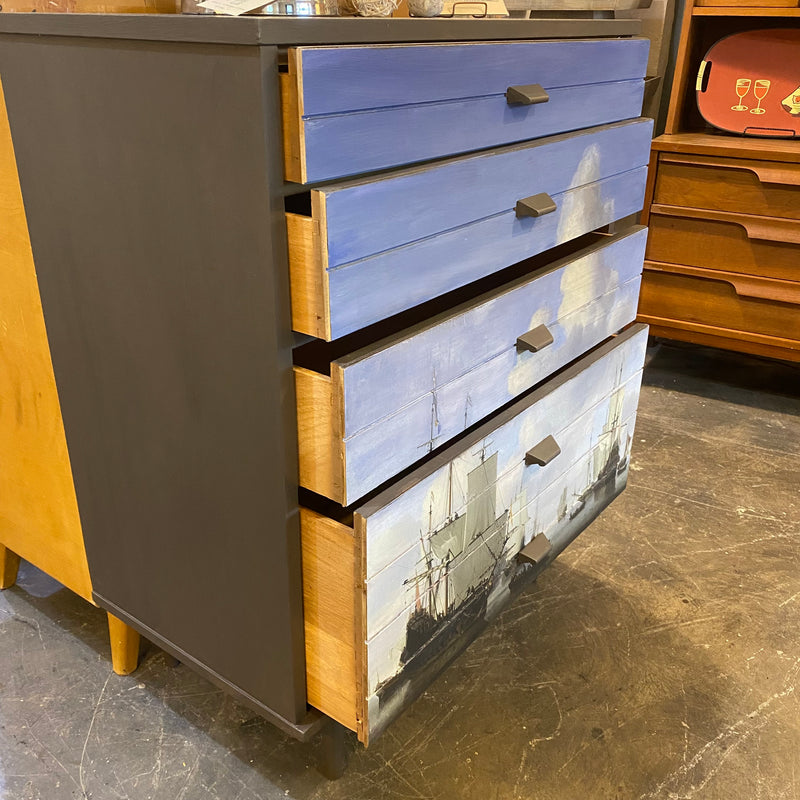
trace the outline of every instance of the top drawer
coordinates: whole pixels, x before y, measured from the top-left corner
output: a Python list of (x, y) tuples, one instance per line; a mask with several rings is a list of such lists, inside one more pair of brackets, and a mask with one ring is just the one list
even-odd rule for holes
[[(287, 180), (308, 183), (378, 170), (635, 117), (640, 114), (649, 43), (646, 39), (616, 39), (384, 46), (311, 47), (289, 49), (289, 73), (282, 75), (285, 168)], [(510, 87), (522, 89), (521, 94), (505, 96)], [(527, 94), (534, 103), (515, 102)]]
[(800, 164), (662, 153), (659, 158), (654, 197), (656, 204), (793, 219), (800, 219)]

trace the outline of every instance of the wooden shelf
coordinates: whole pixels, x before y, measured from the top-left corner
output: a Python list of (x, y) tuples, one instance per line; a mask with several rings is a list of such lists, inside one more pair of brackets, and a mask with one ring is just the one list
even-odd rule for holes
[(745, 137), (726, 134), (698, 133), (688, 133), (666, 134), (654, 139), (652, 146), (654, 151), (691, 153), (701, 155), (725, 155), (733, 157), (800, 163), (800, 139), (766, 139), (754, 137)]
[(703, 7), (695, 7), (692, 12), (693, 16), (734, 17), (771, 17), (800, 18), (800, 8), (796, 7), (791, 8), (771, 7), (722, 7), (707, 6)]

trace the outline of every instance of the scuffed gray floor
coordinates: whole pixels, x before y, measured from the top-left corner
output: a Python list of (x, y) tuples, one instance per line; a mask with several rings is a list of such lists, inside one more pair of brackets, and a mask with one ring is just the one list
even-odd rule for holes
[(355, 747), (346, 777), (331, 784), (315, 772), (313, 748), (288, 739), (184, 667), (171, 668), (158, 650), (150, 647), (137, 674), (123, 679), (110, 672), (104, 615), (26, 564), (17, 587), (0, 594), (0, 797), (10, 800), (83, 798), (145, 800), (246, 800), (281, 798), (500, 800), (792, 799), (800, 797), (800, 376), (797, 368), (720, 352), (671, 345), (662, 347), (646, 371), (629, 489), (369, 751)]

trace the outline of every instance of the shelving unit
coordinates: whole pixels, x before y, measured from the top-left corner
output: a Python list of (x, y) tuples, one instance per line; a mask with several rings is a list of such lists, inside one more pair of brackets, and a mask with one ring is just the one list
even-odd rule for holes
[(725, 1), (731, 5), (715, 5), (712, 0), (689, 0), (685, 6), (665, 134), (654, 140), (643, 222), (651, 226), (638, 319), (651, 325), (653, 335), (800, 362), (800, 166), (800, 139), (767, 139), (730, 135), (709, 127), (696, 109), (694, 83), (702, 57), (715, 42), (736, 32), (771, 27), (800, 27), (800, 6), (796, 0)]

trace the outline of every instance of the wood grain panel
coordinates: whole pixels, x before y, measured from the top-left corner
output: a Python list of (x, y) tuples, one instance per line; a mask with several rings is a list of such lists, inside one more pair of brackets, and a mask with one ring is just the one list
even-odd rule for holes
[(694, 156), (663, 154), (659, 160), (653, 202), (661, 204), (795, 219), (800, 221), (800, 165), (776, 163), (745, 159), (701, 158)]
[(323, 246), (319, 232), (320, 220), (293, 213), (286, 213), (286, 219), (289, 260), (292, 315), (293, 330), (327, 340), (331, 339), (327, 272), (323, 263)]
[(294, 370), (297, 402), (299, 479), (301, 486), (333, 499), (343, 498), (346, 492), (344, 471), (345, 457), (343, 438), (341, 372), (333, 369), (331, 378), (297, 366)]
[[(688, 274), (679, 267), (646, 262), (639, 311), (640, 317), (662, 326), (671, 319), (673, 327), (677, 322), (703, 326), (707, 332), (724, 335), (726, 331), (757, 335), (763, 343), (786, 347), (800, 348), (800, 310), (797, 303), (800, 298), (800, 285), (755, 278), (758, 284), (745, 286), (737, 285), (741, 276), (693, 268)], [(775, 290), (784, 289), (789, 302), (779, 302)], [(760, 290), (762, 297), (754, 296)]]
[(0, 263), (0, 433), (0, 542), (87, 600), (92, 602), (92, 589), (66, 442), (24, 209), (3, 93), (0, 85)]
[(357, 567), (353, 529), (306, 509), (300, 509), (301, 525), (306, 670), (308, 702), (349, 729), (357, 731), (359, 699), (357, 693), (356, 642), (362, 638), (356, 626), (356, 600), (360, 579)]
[(793, 244), (748, 238), (745, 227), (730, 220), (684, 216), (684, 209), (673, 208), (669, 214), (652, 212), (649, 218), (649, 231), (646, 256), (650, 261), (693, 266), (792, 281), (800, 281), (800, 246)]
[(305, 142), (303, 126), (302, 89), (302, 76), (297, 69), (297, 49), (290, 49), (288, 56), (288, 72), (279, 74), (280, 84), (284, 171), (286, 179), (293, 182), (304, 183), (306, 179), (305, 170)]
[(665, 134), (654, 139), (652, 145), (654, 151), (674, 153), (690, 153), (715, 157), (732, 157), (794, 163), (800, 162), (800, 150), (796, 145), (796, 141), (787, 139), (761, 139), (754, 137), (721, 136), (708, 133), (677, 133), (675, 134)]

